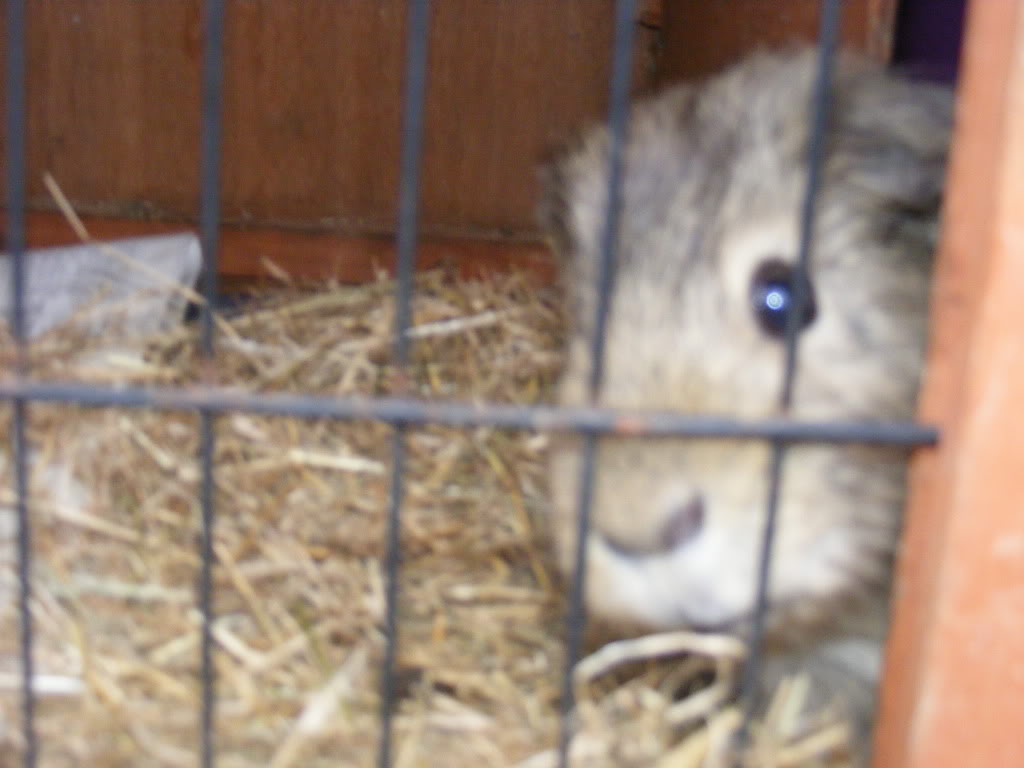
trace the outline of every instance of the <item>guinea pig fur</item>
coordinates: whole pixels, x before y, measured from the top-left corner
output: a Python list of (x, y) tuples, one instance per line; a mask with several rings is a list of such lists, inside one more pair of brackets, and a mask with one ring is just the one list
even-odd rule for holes
[[(813, 229), (809, 310), (801, 320), (799, 363), (790, 410), (779, 410), (786, 347), (773, 308), (764, 303), (766, 286), (786, 292), (795, 280), (801, 205), (805, 194), (816, 49), (755, 54), (704, 83), (679, 85), (633, 104), (626, 147), (615, 283), (607, 326), (605, 376), (596, 404), (613, 408), (662, 410), (756, 420), (782, 416), (813, 421), (913, 420), (926, 345), (931, 266), (937, 236), (953, 110), (952, 93), (944, 87), (907, 81), (870, 62), (844, 54), (836, 62), (823, 182)], [(743, 631), (753, 610), (771, 447), (763, 441), (609, 437), (600, 439), (585, 595), (590, 614), (612, 625), (727, 631)], [(841, 702), (859, 724), (871, 724), (888, 612), (888, 588), (901, 525), (907, 449), (796, 443), (786, 451), (769, 593), (767, 678), (797, 667), (810, 673), (816, 700)], [(586, 405), (601, 237), (607, 196), (608, 131), (598, 125), (577, 136), (545, 170), (541, 218), (560, 261), (571, 326), (559, 396), (562, 405)], [(552, 529), (562, 567), (570, 574), (575, 548), (581, 457), (578, 437), (556, 438), (550, 458)]]

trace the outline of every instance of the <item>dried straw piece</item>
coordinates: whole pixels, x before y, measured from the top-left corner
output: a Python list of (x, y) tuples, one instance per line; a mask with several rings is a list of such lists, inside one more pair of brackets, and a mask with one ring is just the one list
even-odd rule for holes
[[(227, 413), (217, 419), (215, 567), (218, 762), (231, 767), (372, 765), (379, 736), (379, 684), (385, 592), (382, 559), (391, 457), (389, 426), (370, 423), (296, 420)], [(45, 764), (192, 766), (198, 742), (198, 621), (193, 592), (198, 572), (198, 420), (189, 413), (121, 412), (32, 404), (31, 421), (38, 680), (59, 681), (65, 694), (40, 700), (39, 721)], [(436, 427), (409, 431), (400, 613), (399, 674), (403, 684), (396, 704), (396, 763), (404, 767), (555, 766), (563, 650), (564, 595), (546, 540), (545, 435)], [(743, 647), (731, 639), (677, 633), (613, 644), (587, 658), (576, 670), (580, 693), (572, 751), (577, 766), (701, 765), (735, 722), (726, 695)], [(528, 403), (547, 398), (558, 372), (562, 332), (561, 297), (518, 274), (465, 284), (435, 271), (417, 277), (411, 384), (417, 396)], [(290, 285), (254, 295), (252, 308), (220, 320), (231, 327), (218, 349), (217, 375), (223, 384), (255, 390), (377, 396), (392, 391), (393, 284), (383, 282), (306, 292)], [(127, 362), (110, 353), (91, 355), (88, 379), (114, 384), (190, 385), (202, 379), (197, 329), (191, 326), (150, 339), (144, 354)], [(816, 764), (843, 736), (825, 719), (821, 728), (798, 739), (763, 739), (775, 752), (758, 753), (756, 766)], [(102, 341), (55, 331), (37, 340), (30, 351), (37, 375), (62, 378), (83, 373), (65, 362)], [(16, 678), (17, 634), (13, 581), (0, 581), (0, 682)], [(17, 691), (0, 685), (0, 723), (17, 723)], [(21, 748), (16, 727), (0, 728), (0, 751), (14, 755)], [(61, 471), (75, 481), (54, 497)], [(715, 672), (709, 688), (695, 685), (709, 669)], [(9, 489), (10, 456), (0, 468)], [(0, 342), (0, 357), (13, 354), (9, 341)], [(0, 561), (13, 557), (0, 538)], [(785, 730), (789, 714), (768, 725)], [(679, 702), (673, 691), (694, 689)]]

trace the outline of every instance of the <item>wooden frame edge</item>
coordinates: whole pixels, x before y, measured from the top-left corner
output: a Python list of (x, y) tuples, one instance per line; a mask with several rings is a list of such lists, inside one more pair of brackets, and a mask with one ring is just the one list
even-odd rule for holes
[(1024, 484), (1024, 306), (1019, 295), (1024, 282), (1024, 0), (975, 0), (969, 4), (956, 133), (950, 170), (943, 238), (935, 282), (932, 341), (920, 412), (923, 420), (940, 425), (943, 437), (938, 448), (920, 452), (912, 464), (907, 521), (893, 605), (893, 628), (888, 646), (875, 751), (875, 768), (998, 768), (1024, 765)]
[[(340, 235), (327, 232), (306, 232), (269, 228), (238, 228), (227, 226), (222, 228), (218, 272), (227, 284), (244, 284), (274, 277), (276, 271), (284, 272), (299, 284), (332, 281), (343, 283), (362, 283), (374, 280), (381, 271), (394, 275), (395, 246), (394, 237)], [(419, 244), (417, 270), (444, 267), (463, 277), (483, 277), (489, 274), (520, 270), (535, 274), (545, 284), (556, 279), (555, 264), (547, 246), (542, 243), (446, 237), (424, 238)], [(100, 217), (82, 217), (91, 238), (98, 240), (111, 240), (195, 230), (192, 224)], [(54, 213), (30, 213), (27, 218), (28, 247), (37, 248), (74, 244), (79, 240), (61, 215)]]

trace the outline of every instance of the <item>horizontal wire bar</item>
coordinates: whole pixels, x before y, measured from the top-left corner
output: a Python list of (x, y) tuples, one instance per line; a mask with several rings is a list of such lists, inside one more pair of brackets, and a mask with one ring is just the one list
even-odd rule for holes
[(868, 443), (886, 445), (934, 445), (939, 438), (936, 428), (911, 422), (803, 422), (779, 419), (749, 421), (720, 417), (645, 411), (627, 411), (594, 407), (532, 406), (487, 403), (437, 402), (408, 398), (329, 397), (278, 393), (256, 393), (224, 388), (191, 387), (178, 389), (98, 387), (90, 385), (7, 379), (0, 381), (0, 400), (24, 400), (96, 407), (152, 408), (158, 410), (208, 410), (212, 412), (240, 412), (306, 419), (370, 420), (393, 424), (475, 427), (486, 426), (540, 431), (581, 432), (630, 436), (782, 440), (788, 442)]

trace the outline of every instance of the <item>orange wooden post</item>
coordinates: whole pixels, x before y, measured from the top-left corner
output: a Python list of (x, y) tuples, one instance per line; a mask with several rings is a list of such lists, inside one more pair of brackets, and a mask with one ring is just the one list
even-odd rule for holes
[(932, 345), (921, 408), (922, 418), (943, 428), (941, 446), (917, 455), (912, 470), (908, 519), (894, 603), (894, 625), (888, 652), (876, 752), (877, 768), (1005, 768), (1024, 766), (1024, 0), (972, 0), (968, 15), (957, 126), (947, 197), (947, 212), (936, 280)]

